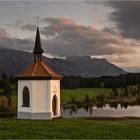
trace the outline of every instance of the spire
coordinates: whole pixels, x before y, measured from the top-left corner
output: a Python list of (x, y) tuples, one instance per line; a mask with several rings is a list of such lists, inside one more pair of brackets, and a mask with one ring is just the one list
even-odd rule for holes
[(34, 56), (34, 61), (38, 61), (37, 60), (41, 61), (41, 56), (44, 51), (43, 51), (41, 43), (40, 35), (39, 31), (39, 27), (37, 27), (36, 35), (35, 44), (33, 52)]

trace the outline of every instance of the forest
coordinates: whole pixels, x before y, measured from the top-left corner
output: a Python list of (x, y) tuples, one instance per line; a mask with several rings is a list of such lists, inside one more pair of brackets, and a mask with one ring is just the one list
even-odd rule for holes
[[(85, 88), (118, 88), (127, 86), (132, 85), (140, 85), (140, 73), (129, 73), (129, 74), (114, 76), (109, 76), (93, 77), (93, 78), (77, 76), (78, 77), (72, 76), (63, 76), (61, 82), (61, 89), (68, 89)], [(0, 76), (0, 95), (7, 95), (11, 94), (11, 93), (16, 91), (17, 87), (17, 82), (16, 77), (7, 75), (6, 73), (2, 73)]]
[(85, 77), (77, 76), (79, 77), (71, 76), (64, 76), (61, 81), (61, 88), (68, 89), (85, 88), (89, 88), (93, 87), (100, 88), (118, 88), (127, 86), (132, 85), (138, 85), (136, 84), (140, 85), (140, 73), (129, 73), (129, 74), (114, 76), (105, 76), (89, 78)]

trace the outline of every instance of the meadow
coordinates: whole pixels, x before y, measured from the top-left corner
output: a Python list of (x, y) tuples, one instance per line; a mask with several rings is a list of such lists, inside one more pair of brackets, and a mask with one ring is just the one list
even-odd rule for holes
[(111, 89), (109, 88), (79, 88), (75, 89), (61, 89), (61, 104), (66, 103), (72, 99), (73, 98), (75, 98), (77, 100), (84, 100), (86, 95), (90, 96), (88, 97), (92, 99), (93, 98), (95, 98), (95, 96), (101, 94), (108, 95), (111, 91)]
[(6, 119), (0, 119), (0, 138), (3, 139), (55, 139), (136, 139), (140, 138), (140, 120), (135, 119), (113, 120), (100, 120), (80, 119), (64, 119), (44, 120), (20, 120), (8, 118)]

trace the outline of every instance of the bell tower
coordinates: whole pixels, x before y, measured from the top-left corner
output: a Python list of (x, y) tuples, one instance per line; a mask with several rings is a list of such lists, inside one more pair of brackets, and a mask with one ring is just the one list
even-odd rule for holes
[(34, 62), (25, 68), (22, 72), (17, 75), (18, 85), (18, 97), (17, 118), (22, 119), (50, 119), (61, 116), (60, 109), (60, 84), (61, 76), (59, 75), (50, 68), (47, 64), (43, 62), (42, 57), (43, 52), (44, 52), (42, 48), (40, 36), (39, 27), (37, 27), (35, 43), (33, 51), (34, 58)]
[(34, 50), (33, 51), (34, 57), (34, 61), (41, 61), (42, 59), (42, 53), (44, 52), (42, 48), (40, 36), (39, 29), (39, 27), (37, 27), (36, 37), (35, 42)]

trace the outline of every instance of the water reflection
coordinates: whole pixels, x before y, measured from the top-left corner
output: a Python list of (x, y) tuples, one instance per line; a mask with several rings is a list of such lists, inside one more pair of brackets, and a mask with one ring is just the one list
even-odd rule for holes
[(128, 102), (124, 102), (120, 104), (119, 102), (119, 104), (115, 102), (111, 102), (107, 104), (101, 103), (96, 104), (96, 106), (95, 106), (92, 104), (86, 104), (82, 106), (76, 106), (76, 105), (69, 107), (65, 108), (67, 107), (63, 107), (61, 108), (62, 116), (62, 117), (66, 118), (79, 117), (123, 117), (125, 116), (140, 117), (140, 106), (138, 105), (129, 104)]

